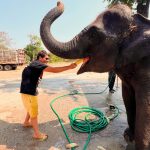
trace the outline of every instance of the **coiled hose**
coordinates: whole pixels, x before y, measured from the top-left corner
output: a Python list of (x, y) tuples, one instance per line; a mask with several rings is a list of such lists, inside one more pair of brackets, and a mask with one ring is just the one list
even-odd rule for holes
[[(83, 150), (86, 150), (88, 145), (90, 141), (91, 135), (91, 133), (96, 131), (101, 130), (107, 126), (111, 120), (117, 117), (119, 113), (119, 110), (117, 106), (111, 105), (110, 108), (113, 112), (113, 114), (112, 115), (108, 117), (104, 115), (101, 111), (97, 110), (97, 109), (86, 106), (79, 107), (72, 110), (69, 114), (70, 124), (73, 130), (77, 131), (78, 132), (84, 133), (88, 133), (88, 137), (84, 146)], [(73, 143), (69, 137), (65, 128), (62, 121), (59, 116), (55, 109), (53, 107), (53, 103), (57, 100), (64, 97), (72, 95), (77, 95), (94, 94), (99, 94), (104, 92), (107, 88), (106, 86), (106, 89), (103, 91), (99, 93), (78, 93), (78, 91), (75, 91), (69, 94), (64, 94), (66, 95), (59, 96), (55, 98), (51, 101), (50, 106), (53, 112), (54, 112), (58, 119), (65, 135), (69, 143)], [(78, 115), (83, 114), (81, 113), (85, 113), (85, 115), (84, 120), (79, 118)], [(91, 119), (91, 116), (94, 116), (94, 119)], [(73, 150), (76, 148), (70, 148)]]

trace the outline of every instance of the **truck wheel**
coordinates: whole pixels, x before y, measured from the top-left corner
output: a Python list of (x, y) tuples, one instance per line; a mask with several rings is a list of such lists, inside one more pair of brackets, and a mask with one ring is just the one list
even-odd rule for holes
[(12, 66), (10, 65), (5, 65), (4, 68), (5, 72), (6, 71), (12, 70)]
[(11, 68), (14, 70), (18, 69), (17, 68), (17, 66)]
[(0, 66), (0, 71), (4, 70), (3, 69), (3, 66), (1, 64)]

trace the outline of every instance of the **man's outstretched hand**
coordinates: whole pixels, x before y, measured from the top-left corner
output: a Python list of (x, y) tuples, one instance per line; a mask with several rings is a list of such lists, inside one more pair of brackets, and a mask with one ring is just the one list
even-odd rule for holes
[(83, 64), (87, 62), (89, 59), (89, 57), (85, 57), (87, 58), (79, 59), (74, 63), (77, 65), (81, 63), (83, 63)]
[(72, 69), (73, 69), (77, 67), (77, 65), (81, 64), (80, 63), (84, 64), (85, 63), (89, 60), (89, 57), (85, 57), (87, 58), (79, 59), (75, 62), (69, 65), (71, 70)]
[(89, 61), (89, 57), (87, 57), (83, 59), (83, 63), (85, 63)]

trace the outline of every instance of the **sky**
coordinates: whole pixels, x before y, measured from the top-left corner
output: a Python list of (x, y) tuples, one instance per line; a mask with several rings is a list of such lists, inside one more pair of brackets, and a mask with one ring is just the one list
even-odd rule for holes
[[(32, 34), (36, 35), (40, 37), (40, 31), (39, 33), (40, 24), (43, 18), (49, 10), (55, 7), (57, 3), (57, 0), (1, 0), (0, 7), (0, 17), (1, 21), (0, 26), (0, 32), (4, 32), (8, 33), (8, 35), (12, 40), (12, 47), (16, 49), (20, 49), (25, 47), (30, 42), (29, 35)], [(65, 8), (64, 12), (61, 17), (60, 17), (53, 23), (51, 31), (56, 39), (63, 42), (70, 40), (77, 34), (85, 27), (93, 21), (97, 16), (97, 15), (105, 10), (107, 6), (107, 3), (102, 0), (61, 0), (64, 4)]]

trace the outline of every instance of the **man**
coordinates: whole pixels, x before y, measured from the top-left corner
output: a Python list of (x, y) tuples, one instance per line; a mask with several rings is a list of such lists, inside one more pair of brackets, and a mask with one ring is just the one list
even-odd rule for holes
[(114, 93), (115, 91), (113, 88), (114, 86), (116, 75), (114, 71), (112, 69), (108, 74), (108, 81), (109, 91), (110, 93)]
[[(38, 100), (37, 96), (38, 92), (37, 90), (38, 84), (40, 79), (42, 79), (43, 72), (50, 72), (57, 73), (71, 69), (73, 69), (78, 65), (75, 63), (73, 63), (67, 66), (59, 67), (52, 67), (47, 65), (47, 63), (49, 59), (48, 55), (46, 51), (43, 50), (38, 53), (37, 58), (35, 61), (31, 62), (29, 66), (25, 67), (22, 73), (22, 79), (21, 83), (20, 92), (22, 97), (23, 103), (27, 111), (27, 113), (24, 121), (23, 126), (26, 127), (32, 126), (34, 131), (33, 138), (41, 140), (45, 140), (49, 137), (45, 134), (40, 132), (38, 126), (38, 118), (37, 120), (38, 112)], [(30, 122), (29, 120), (31, 120), (31, 124)]]

